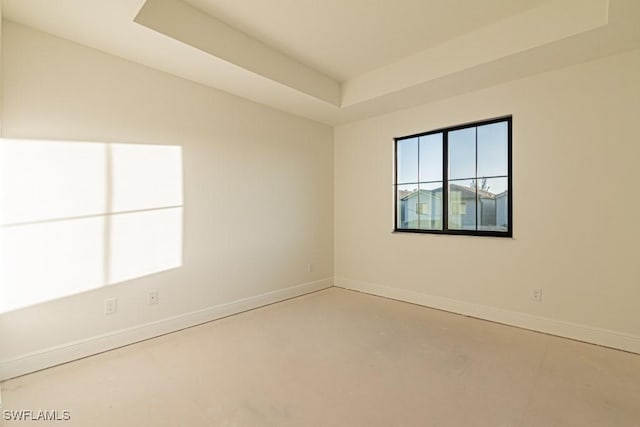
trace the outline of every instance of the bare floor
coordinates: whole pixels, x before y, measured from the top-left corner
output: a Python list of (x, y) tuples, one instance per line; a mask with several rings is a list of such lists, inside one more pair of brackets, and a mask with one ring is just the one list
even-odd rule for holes
[[(524, 426), (640, 426), (640, 356), (514, 328), (336, 288), (322, 291), (11, 380), (2, 384), (4, 409), (70, 410), (71, 421), (52, 424), (86, 426)], [(4, 422), (7, 426), (31, 424), (27, 422)], [(39, 421), (34, 426), (52, 423)]]

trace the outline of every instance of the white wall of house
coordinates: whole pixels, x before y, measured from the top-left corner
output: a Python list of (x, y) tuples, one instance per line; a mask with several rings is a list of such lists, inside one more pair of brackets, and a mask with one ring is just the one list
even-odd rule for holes
[[(335, 266), (336, 284), (513, 324), (640, 351), (640, 317), (638, 313), (640, 265), (637, 261), (637, 243), (640, 238), (640, 223), (629, 218), (640, 209), (638, 198), (629, 197), (627, 184), (631, 186), (640, 154), (636, 125), (640, 104), (640, 51), (637, 50), (519, 80), (453, 98), (337, 127), (335, 133)], [(393, 138), (505, 115), (513, 115), (513, 239), (393, 233)], [(598, 201), (576, 216), (575, 209), (599, 194)], [(536, 302), (531, 298), (532, 288), (543, 288), (543, 302)], [(434, 266), (425, 277), (425, 265)], [(362, 206), (375, 207), (363, 214)]]
[[(0, 314), (0, 362), (19, 363), (23, 357), (122, 330), (136, 337), (135, 329), (152, 324), (151, 333), (163, 332), (163, 326), (152, 323), (173, 318), (167, 327), (181, 326), (176, 317), (197, 313), (192, 319), (206, 319), (207, 313), (197, 312), (243, 299), (267, 295), (299, 285), (312, 283), (301, 291), (332, 284), (333, 267), (333, 128), (268, 108), (11, 22), (2, 24), (2, 133), (4, 137), (175, 145), (182, 146), (184, 196), (183, 264), (180, 268), (18, 310)], [(118, 313), (108, 316), (103, 315), (103, 301), (109, 297), (118, 297)], [(152, 307), (146, 304), (149, 289), (159, 290), (161, 303)], [(122, 344), (117, 338), (107, 343), (107, 347)], [(237, 307), (248, 307), (245, 301)]]
[(504, 226), (508, 221), (508, 193), (504, 192), (496, 196), (495, 201), (496, 199), (496, 224), (499, 226)]

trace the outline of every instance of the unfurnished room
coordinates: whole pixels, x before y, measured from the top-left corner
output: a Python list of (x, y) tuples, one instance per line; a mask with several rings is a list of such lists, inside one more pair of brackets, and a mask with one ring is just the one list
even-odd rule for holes
[(635, 194), (640, 160), (640, 0), (2, 0), (0, 50), (0, 426), (395, 426), (640, 427), (640, 198)]

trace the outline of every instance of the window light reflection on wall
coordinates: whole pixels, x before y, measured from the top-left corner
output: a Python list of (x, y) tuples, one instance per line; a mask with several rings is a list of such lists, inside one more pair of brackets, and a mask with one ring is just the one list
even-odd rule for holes
[(182, 217), (183, 213), (182, 150), (179, 146), (9, 139), (1, 139), (0, 147), (0, 313), (111, 284), (179, 267), (182, 263)]

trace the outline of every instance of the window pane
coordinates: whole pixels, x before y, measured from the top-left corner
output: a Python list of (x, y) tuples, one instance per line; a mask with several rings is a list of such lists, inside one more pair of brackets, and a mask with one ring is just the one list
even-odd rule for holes
[(171, 146), (135, 144), (113, 144), (111, 148), (112, 164), (113, 192), (112, 208), (114, 212), (182, 205), (182, 159), (181, 146)]
[(456, 230), (476, 230), (476, 189), (475, 180), (449, 181), (448, 216), (448, 223), (449, 229)]
[(508, 131), (506, 121), (478, 127), (478, 177), (489, 176), (503, 176), (508, 174)]
[(28, 306), (95, 288), (104, 284), (104, 217), (95, 217), (9, 227), (0, 230), (0, 312)]
[(398, 184), (407, 183), (413, 183), (418, 182), (418, 150), (419, 138), (410, 138), (412, 139), (399, 140), (397, 143), (397, 174)]
[(442, 172), (443, 153), (442, 152), (442, 133), (438, 133), (419, 137), (419, 182), (441, 181), (443, 179)]
[(419, 223), (417, 211), (418, 209), (418, 184), (413, 184), (411, 185), (401, 185), (397, 186), (397, 223), (396, 225), (398, 229), (419, 229)]
[(418, 203), (416, 208), (416, 212), (418, 217), (418, 228), (425, 230), (442, 230), (442, 182), (424, 184), (426, 183), (419, 184)]
[(508, 178), (503, 178), (479, 179), (478, 197), (479, 201), (477, 216), (478, 218), (479, 230), (492, 231), (508, 231)]
[(449, 180), (468, 178), (472, 178), (476, 176), (476, 153), (475, 149), (476, 127), (449, 132), (448, 136), (448, 146)]
[(182, 208), (173, 208), (116, 215), (112, 216), (110, 255), (111, 264), (110, 269), (110, 283), (115, 283), (179, 267), (182, 263)]
[(11, 140), (3, 139), (0, 144), (0, 224), (6, 224), (57, 219), (104, 213), (106, 205), (106, 144), (39, 140)]

